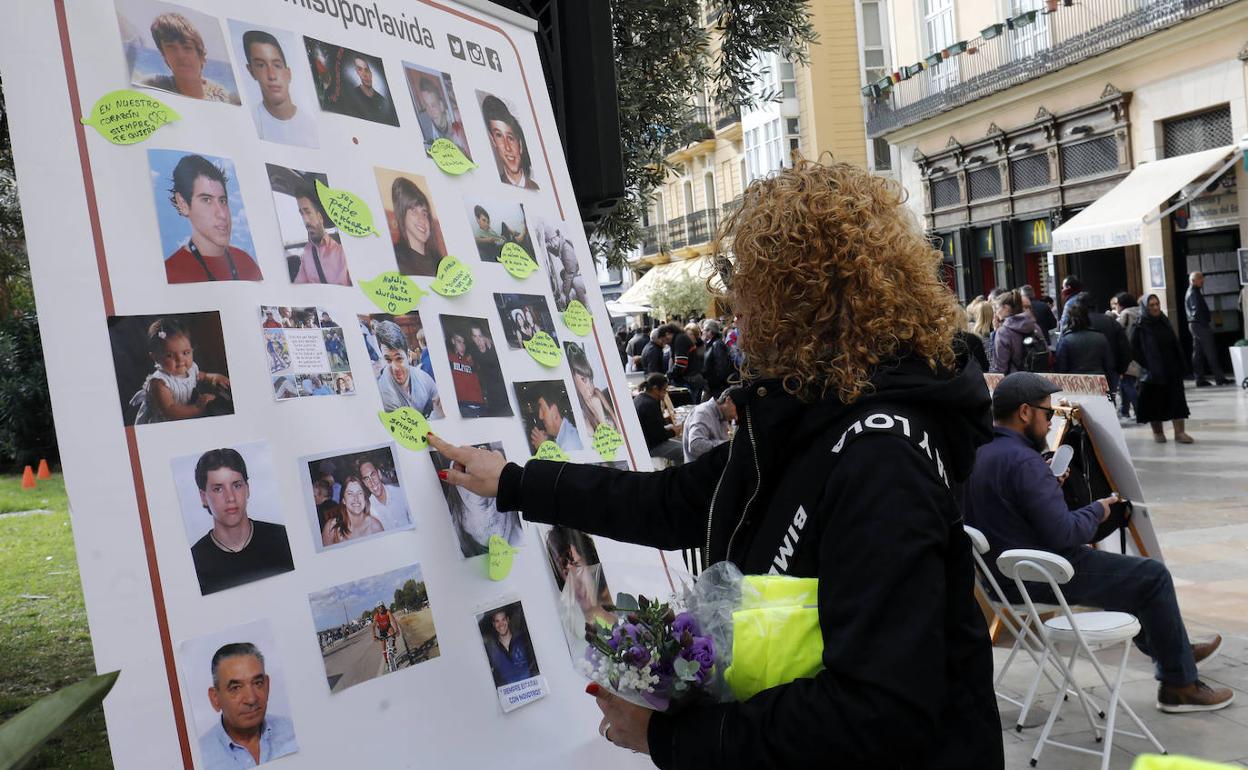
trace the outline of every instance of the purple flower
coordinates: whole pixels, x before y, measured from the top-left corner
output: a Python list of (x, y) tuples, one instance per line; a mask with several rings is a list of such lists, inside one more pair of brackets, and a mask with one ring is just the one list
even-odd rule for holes
[(650, 654), (645, 648), (639, 645), (633, 645), (623, 656), (624, 662), (639, 668), (645, 666), (650, 660)]
[(681, 638), (686, 631), (695, 636), (700, 635), (700, 629), (696, 620), (690, 613), (682, 612), (676, 616), (671, 625), (672, 629), (672, 636), (677, 639)]
[(700, 666), (698, 674), (698, 684), (704, 683), (715, 661), (714, 645), (710, 636), (696, 636), (689, 647), (681, 650), (679, 654), (681, 658), (698, 662)]

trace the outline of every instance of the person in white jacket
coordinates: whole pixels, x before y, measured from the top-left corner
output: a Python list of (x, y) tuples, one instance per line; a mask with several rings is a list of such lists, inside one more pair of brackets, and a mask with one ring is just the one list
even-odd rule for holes
[(682, 436), (682, 446), (685, 463), (691, 462), (730, 438), (730, 424), (737, 419), (736, 403), (733, 398), (739, 388), (731, 387), (724, 390), (717, 399), (705, 401), (697, 406), (687, 418)]

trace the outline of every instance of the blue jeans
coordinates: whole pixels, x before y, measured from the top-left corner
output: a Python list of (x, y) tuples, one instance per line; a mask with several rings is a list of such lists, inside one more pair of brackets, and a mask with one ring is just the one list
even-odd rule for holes
[[(1154, 660), (1157, 680), (1170, 685), (1185, 685), (1197, 680), (1197, 671), (1190, 643), (1180, 613), (1171, 576), (1164, 564), (1157, 560), (1097, 550), (1084, 546), (1071, 561), (1075, 574), (1069, 582), (1061, 587), (1068, 603), (1130, 613), (1140, 621), (1143, 630), (1134, 639), (1136, 646)], [(1028, 584), (1033, 600), (1052, 604), (1056, 600), (1047, 584)]]

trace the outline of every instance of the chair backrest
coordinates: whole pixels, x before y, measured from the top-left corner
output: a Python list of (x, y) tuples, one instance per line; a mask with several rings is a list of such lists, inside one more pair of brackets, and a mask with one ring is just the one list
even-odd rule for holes
[(1027, 588), (1026, 582), (1043, 583), (1048, 585), (1063, 615), (1076, 627), (1073, 614), (1061, 589), (1060, 585), (1069, 581), (1074, 576), (1074, 569), (1068, 560), (1058, 554), (1032, 549), (1012, 549), (1004, 552), (997, 558), (997, 564), (1002, 574), (1014, 580), (1016, 586), (1025, 603), (1032, 618), (1039, 618), (1035, 604)]
[(981, 531), (969, 525), (964, 525), (964, 530), (972, 543), (971, 553), (974, 565), (974, 574), (975, 584), (999, 623), (1016, 639), (1029, 634), (1026, 620), (1016, 615), (1009, 600), (1004, 594), (998, 582), (982, 556), (991, 550), (987, 539)]

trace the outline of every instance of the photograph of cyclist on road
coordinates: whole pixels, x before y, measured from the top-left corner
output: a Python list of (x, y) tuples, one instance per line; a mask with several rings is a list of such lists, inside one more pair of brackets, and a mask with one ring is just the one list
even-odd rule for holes
[(372, 616), (373, 637), (380, 642), (382, 659), (387, 671), (392, 672), (398, 669), (397, 638), (401, 637), (402, 633), (397, 621), (384, 603), (379, 602)]

